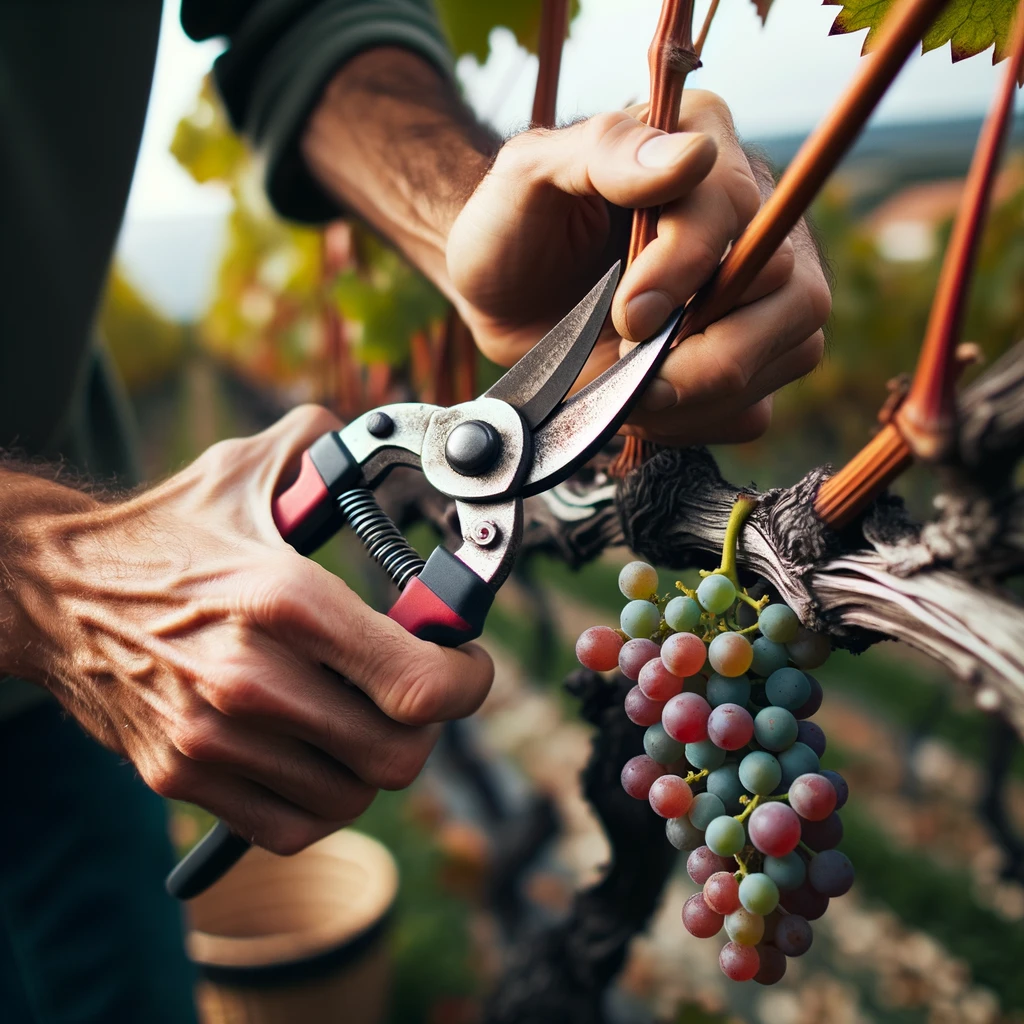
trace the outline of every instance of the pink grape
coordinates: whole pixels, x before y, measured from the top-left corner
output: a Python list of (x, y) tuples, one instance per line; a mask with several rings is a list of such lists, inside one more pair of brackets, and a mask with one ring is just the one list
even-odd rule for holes
[(761, 804), (755, 809), (748, 820), (748, 832), (750, 840), (757, 850), (769, 856), (780, 858), (784, 857), (795, 849), (801, 838), (801, 821), (796, 812), (786, 804), (776, 801)]
[(736, 704), (726, 703), (718, 706), (711, 711), (706, 727), (708, 736), (715, 745), (721, 749), (732, 751), (747, 745), (753, 736), (754, 727), (753, 718), (746, 709)]
[(735, 867), (735, 861), (718, 856), (706, 846), (701, 846), (690, 852), (686, 866), (688, 875), (695, 884), (702, 885), (715, 873), (728, 870), (731, 864)]
[(753, 979), (760, 969), (760, 958), (757, 951), (753, 946), (743, 945), (730, 941), (723, 946), (719, 958), (720, 969), (730, 979), (736, 981), (744, 981)]
[(837, 797), (835, 789), (827, 778), (819, 774), (806, 773), (797, 777), (790, 785), (788, 794), (790, 806), (801, 818), (814, 822), (824, 821), (835, 809)]
[(725, 677), (731, 678), (741, 676), (749, 670), (753, 657), (753, 648), (745, 636), (737, 633), (725, 632), (714, 637), (708, 649), (708, 658), (714, 671)]
[(661, 655), (666, 668), (673, 674), (681, 678), (695, 675), (704, 665), (707, 655), (707, 649), (702, 639), (691, 633), (677, 633), (668, 637), (662, 644)]
[(760, 964), (759, 969), (752, 979), (757, 983), (764, 985), (773, 985), (782, 979), (786, 972), (787, 962), (785, 955), (778, 949), (770, 945), (760, 945), (755, 948), (758, 953)]
[(740, 908), (739, 886), (733, 874), (726, 870), (711, 875), (704, 884), (703, 893), (705, 901), (714, 912), (727, 916)]
[(620, 651), (623, 645), (622, 637), (613, 629), (607, 626), (593, 626), (584, 631), (577, 640), (575, 649), (577, 658), (584, 667), (596, 671), (609, 671), (617, 667)]
[(622, 769), (620, 778), (623, 788), (627, 794), (636, 799), (647, 801), (651, 787), (655, 780), (661, 777), (665, 771), (664, 767), (645, 755), (639, 755), (628, 760)]
[(723, 916), (715, 913), (707, 905), (701, 893), (696, 893), (690, 897), (683, 906), (682, 915), (684, 926), (691, 935), (700, 938), (711, 938), (721, 930), (724, 920)]
[(663, 706), (663, 702), (651, 700), (641, 690), (639, 686), (634, 686), (627, 694), (624, 700), (624, 707), (626, 715), (633, 723), (644, 727), (648, 727), (655, 724), (661, 720)]
[(707, 723), (712, 709), (705, 698), (695, 693), (682, 693), (670, 699), (665, 705), (662, 714), (662, 724), (666, 732), (671, 738), (683, 743), (697, 742), (707, 738)]
[(663, 659), (659, 658), (649, 660), (640, 671), (638, 682), (640, 688), (646, 696), (653, 700), (663, 702), (682, 692), (684, 680), (673, 674), (666, 668)]
[(637, 681), (643, 666), (652, 659), (658, 657), (660, 652), (657, 644), (648, 639), (632, 639), (623, 643), (618, 656), (618, 668), (626, 678), (633, 681)]
[(649, 791), (649, 802), (655, 813), (664, 818), (677, 818), (687, 813), (693, 800), (692, 788), (681, 777), (671, 774), (666, 774), (654, 780)]

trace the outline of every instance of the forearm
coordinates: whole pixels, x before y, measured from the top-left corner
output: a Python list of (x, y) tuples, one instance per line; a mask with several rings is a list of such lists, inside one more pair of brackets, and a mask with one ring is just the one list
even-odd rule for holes
[(478, 123), (451, 85), (427, 62), (406, 50), (379, 47), (350, 60), (331, 81), (309, 121), (302, 142), (303, 154), (312, 173), (343, 205), (357, 213), (395, 245), (449, 297), (453, 296), (445, 259), (448, 231), (460, 210), (486, 172), (500, 141)]
[(20, 675), (40, 682), (46, 675), (48, 633), (40, 625), (46, 614), (46, 592), (43, 537), (53, 535), (52, 525), (61, 517), (89, 511), (99, 504), (90, 496), (32, 473), (29, 467), (13, 468), (0, 465), (0, 675)]

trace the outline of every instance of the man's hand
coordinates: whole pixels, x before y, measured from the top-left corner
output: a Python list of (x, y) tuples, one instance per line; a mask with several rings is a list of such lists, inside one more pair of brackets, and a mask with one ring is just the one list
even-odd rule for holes
[[(622, 231), (616, 231), (614, 208), (662, 205), (657, 237), (624, 273), (612, 309), (612, 327), (606, 330), (579, 383), (594, 378), (633, 343), (646, 339), (713, 274), (725, 252), (761, 206), (762, 194), (753, 170), (736, 137), (727, 106), (710, 92), (688, 91), (683, 96), (678, 133), (666, 135), (624, 113), (600, 115), (560, 131), (535, 130), (510, 138), (450, 229), (446, 263), (459, 310), (484, 353), (504, 366), (513, 363), (562, 316), (625, 249)], [(760, 436), (770, 423), (772, 392), (815, 368), (823, 352), (822, 326), (830, 312), (830, 293), (809, 235), (802, 225), (763, 269), (734, 312), (673, 350), (632, 421), (645, 436), (667, 443), (734, 442)]]
[(95, 737), (133, 761), (143, 778), (158, 794), (199, 804), (219, 816), (244, 837), (280, 854), (293, 853), (361, 815), (379, 788), (400, 789), (415, 779), (435, 741), (439, 721), (471, 714), (485, 697), (492, 677), (491, 661), (478, 646), (449, 650), (416, 639), (391, 620), (367, 607), (341, 580), (291, 549), (279, 536), (271, 515), (271, 498), (306, 446), (338, 422), (322, 409), (303, 406), (255, 438), (222, 442), (159, 487), (121, 504), (104, 504), (22, 473), (0, 472), (1, 554), (0, 618), (4, 624), (0, 669), (43, 681)]
[[(683, 94), (678, 133), (666, 135), (623, 113), (603, 114), (563, 129), (526, 131), (499, 146), (474, 124), (452, 87), (421, 59), (405, 51), (383, 48), (359, 55), (338, 72), (310, 120), (302, 145), (308, 164), (322, 184), (394, 242), (454, 303), (486, 355), (509, 366), (558, 321), (628, 246), (629, 208), (663, 204), (657, 237), (625, 273), (613, 305), (613, 321), (581, 378), (581, 384), (612, 363), (627, 342), (643, 341), (711, 276), (727, 249), (757, 211), (772, 182), (765, 168), (757, 175), (740, 146), (726, 105), (711, 93), (689, 90)], [(821, 356), (831, 297), (810, 235), (802, 224), (768, 263), (734, 312), (674, 350), (633, 416), (633, 428), (667, 444), (740, 441), (758, 436), (769, 426), (772, 392), (815, 368)]]

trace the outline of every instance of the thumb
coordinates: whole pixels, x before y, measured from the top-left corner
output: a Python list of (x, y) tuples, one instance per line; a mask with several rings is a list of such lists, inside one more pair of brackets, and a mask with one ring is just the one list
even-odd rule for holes
[(531, 145), (523, 147), (527, 159), (534, 162), (538, 177), (554, 185), (561, 191), (577, 196), (600, 196), (618, 206), (632, 208), (662, 205), (688, 193), (711, 171), (717, 156), (716, 142), (708, 135), (700, 132), (666, 133), (646, 125), (624, 112), (601, 114), (565, 129), (538, 134)]

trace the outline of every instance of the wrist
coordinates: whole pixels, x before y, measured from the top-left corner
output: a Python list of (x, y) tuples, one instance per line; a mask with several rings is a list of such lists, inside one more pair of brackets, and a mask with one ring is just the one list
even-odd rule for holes
[(78, 523), (100, 504), (88, 495), (26, 472), (0, 469), (0, 675), (16, 675), (42, 683), (49, 679), (58, 645), (59, 625), (52, 607), (49, 583), (70, 523)]
[(302, 153), (313, 175), (343, 205), (360, 216), (392, 242), (449, 297), (453, 297), (445, 260), (449, 230), (464, 205), (489, 168), (500, 142), (495, 135), (478, 123), (452, 86), (434, 67), (410, 51), (389, 47), (366, 51), (346, 63), (332, 79), (309, 120), (302, 141)]

